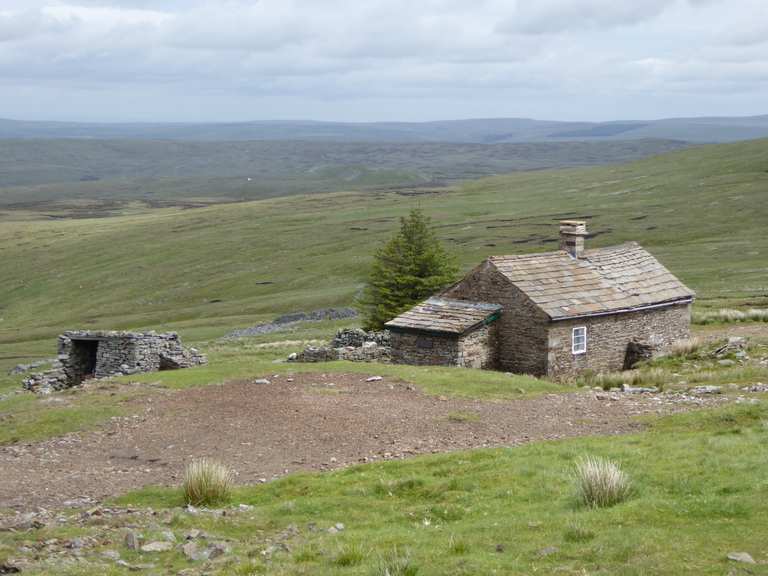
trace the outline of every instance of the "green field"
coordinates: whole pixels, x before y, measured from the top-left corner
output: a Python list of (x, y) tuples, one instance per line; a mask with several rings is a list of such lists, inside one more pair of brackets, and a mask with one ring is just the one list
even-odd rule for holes
[[(581, 216), (589, 221), (593, 247), (638, 239), (699, 294), (698, 308), (768, 306), (768, 140), (692, 149), (621, 166), (519, 173), (406, 196), (395, 192), (348, 192), (280, 198), (194, 209), (119, 207), (120, 217), (52, 220), (36, 209), (7, 210), (0, 228), (0, 445), (29, 442), (95, 426), (114, 415), (126, 415), (123, 400), (163, 388), (180, 389), (293, 370), (317, 371), (320, 366), (273, 363), (309, 341), (324, 339), (345, 322), (308, 323), (266, 336), (236, 341), (215, 341), (226, 332), (274, 318), (278, 313), (350, 304), (364, 282), (372, 252), (397, 227), (397, 218), (417, 205), (433, 218), (437, 233), (465, 270), (491, 254), (552, 250), (557, 244), (557, 220)], [(237, 488), (234, 502), (255, 506), (247, 512), (194, 516), (179, 509), (179, 491), (152, 487), (117, 499), (115, 504), (139, 508), (138, 516), (76, 520), (30, 533), (0, 533), (0, 565), (46, 539), (93, 538), (96, 542), (75, 565), (61, 566), (43, 554), (29, 574), (128, 574), (100, 554), (116, 548), (129, 564), (153, 563), (157, 574), (191, 568), (178, 549), (153, 556), (124, 550), (121, 540), (129, 524), (152, 539), (169, 529), (180, 539), (189, 528), (204, 529), (214, 539), (226, 539), (231, 551), (204, 570), (221, 574), (344, 574), (384, 576), (398, 559), (415, 576), (446, 574), (560, 574), (587, 575), (768, 574), (768, 552), (764, 545), (768, 416), (764, 404), (732, 406), (649, 422), (650, 430), (630, 436), (575, 439), (374, 464), (321, 475), (299, 474), (266, 485)], [(5, 373), (15, 363), (54, 355), (55, 335), (65, 328), (175, 329), (210, 355), (208, 367), (119, 379), (113, 387), (76, 389), (57, 395), (58, 405), (28, 394), (9, 394), (21, 380)], [(747, 360), (726, 366), (711, 356), (712, 342), (692, 355), (663, 359), (641, 369), (671, 388), (717, 383), (733, 400), (742, 385), (768, 381), (766, 334), (745, 323), (738, 328), (752, 334)], [(428, 394), (491, 399), (509, 399), (574, 391), (572, 386), (494, 372), (375, 365), (375, 372), (411, 382)], [(573, 498), (571, 472), (578, 456), (604, 455), (622, 462), (636, 487), (629, 501), (607, 510), (580, 509)], [(371, 373), (372, 365), (329, 362), (321, 370)], [(759, 564), (746, 566), (727, 561), (728, 552), (749, 552)], [(723, 338), (731, 329), (716, 324), (696, 328), (699, 334)], [(345, 530), (331, 535), (326, 528), (343, 521)]]
[(518, 173), (408, 197), (395, 193), (341, 193), (283, 198), (190, 210), (164, 209), (113, 218), (48, 221), (38, 219), (4, 222), (0, 230), (0, 255), (4, 272), (0, 278), (0, 343), (4, 356), (38, 355), (42, 339), (49, 339), (63, 328), (174, 328), (193, 341), (207, 340), (235, 327), (248, 326), (282, 312), (351, 303), (363, 283), (373, 250), (395, 230), (397, 218), (416, 205), (432, 216), (438, 234), (466, 269), (489, 255), (549, 250), (556, 246), (558, 218), (585, 217), (596, 237), (588, 241), (595, 247), (637, 239), (699, 293), (699, 306), (740, 305), (762, 306), (768, 301), (768, 236), (764, 233), (768, 212), (768, 140), (699, 148), (614, 167)]

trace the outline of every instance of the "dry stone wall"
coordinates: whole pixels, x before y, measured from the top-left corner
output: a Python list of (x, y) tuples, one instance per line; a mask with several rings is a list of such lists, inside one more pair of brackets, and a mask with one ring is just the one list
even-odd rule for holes
[(87, 378), (100, 378), (169, 369), (185, 368), (206, 363), (206, 357), (193, 348), (186, 348), (182, 345), (177, 333), (97, 331), (69, 331), (58, 337), (58, 367), (45, 373), (33, 374), (24, 381), (24, 387), (32, 391), (47, 392), (77, 385)]

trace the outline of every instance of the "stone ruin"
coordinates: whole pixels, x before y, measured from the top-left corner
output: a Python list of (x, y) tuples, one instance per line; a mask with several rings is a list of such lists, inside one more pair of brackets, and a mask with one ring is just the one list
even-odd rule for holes
[(367, 332), (358, 328), (346, 328), (338, 331), (332, 341), (327, 346), (309, 346), (301, 352), (292, 354), (287, 358), (289, 362), (321, 362), (339, 360), (373, 362), (389, 362), (391, 358), (390, 335), (388, 331), (375, 331)]
[(37, 392), (48, 392), (76, 386), (89, 379), (110, 377), (165, 370), (181, 369), (207, 363), (206, 357), (193, 348), (184, 348), (177, 333), (135, 332), (100, 331), (68, 331), (58, 337), (58, 360), (49, 371), (30, 375), (23, 382), (24, 388)]

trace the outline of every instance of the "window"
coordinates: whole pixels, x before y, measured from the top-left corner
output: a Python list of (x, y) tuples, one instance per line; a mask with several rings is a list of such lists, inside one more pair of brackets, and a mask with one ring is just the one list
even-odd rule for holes
[(572, 335), (572, 352), (575, 356), (575, 354), (582, 354), (586, 353), (587, 343), (587, 331), (586, 327), (577, 327), (573, 328)]

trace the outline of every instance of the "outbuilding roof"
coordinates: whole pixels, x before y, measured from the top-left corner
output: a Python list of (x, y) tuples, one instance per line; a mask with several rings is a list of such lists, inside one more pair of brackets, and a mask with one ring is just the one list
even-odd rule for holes
[(482, 324), (493, 320), (494, 315), (498, 315), (502, 308), (500, 304), (493, 304), (432, 297), (407, 311), (385, 324), (386, 328), (406, 330), (434, 332), (452, 334), (462, 334)]
[(585, 250), (579, 259), (563, 250), (536, 254), (489, 257), (489, 262), (512, 283), (523, 292), (553, 320), (626, 311), (692, 299), (696, 294), (684, 285), (648, 252), (635, 242), (629, 242), (617, 246)]

